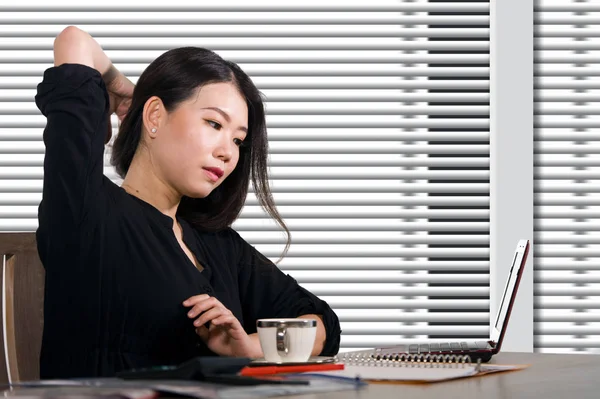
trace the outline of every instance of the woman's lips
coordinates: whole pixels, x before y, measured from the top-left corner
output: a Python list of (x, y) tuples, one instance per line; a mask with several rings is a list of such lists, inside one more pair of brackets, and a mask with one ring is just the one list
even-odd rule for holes
[(218, 181), (223, 174), (223, 173), (222, 169), (209, 167), (210, 168), (203, 168), (205, 172), (211, 181), (215, 182)]

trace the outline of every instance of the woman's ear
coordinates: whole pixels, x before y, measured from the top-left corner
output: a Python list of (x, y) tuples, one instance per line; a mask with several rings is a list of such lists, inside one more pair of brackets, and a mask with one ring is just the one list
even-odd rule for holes
[(143, 109), (143, 131), (152, 139), (156, 137), (158, 133), (161, 120), (163, 118), (164, 108), (163, 104), (159, 97), (155, 96), (151, 96), (146, 102)]

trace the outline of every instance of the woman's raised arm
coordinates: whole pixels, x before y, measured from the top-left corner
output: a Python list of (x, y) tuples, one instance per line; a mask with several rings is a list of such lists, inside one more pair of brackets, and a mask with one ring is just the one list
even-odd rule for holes
[[(76, 233), (82, 224), (98, 217), (98, 211), (102, 205), (104, 180), (103, 169), (104, 145), (110, 131), (110, 115), (121, 105), (126, 103), (133, 92), (133, 85), (116, 70), (97, 42), (87, 33), (75, 27), (67, 27), (56, 37), (54, 44), (55, 66), (45, 70), (42, 82), (37, 86), (36, 104), (47, 120), (43, 135), (45, 148), (43, 193), (38, 213), (38, 247), (41, 257), (48, 251), (57, 251), (68, 242), (68, 237)], [(117, 94), (108, 84), (121, 89), (121, 94)], [(120, 106), (124, 116), (127, 107)]]

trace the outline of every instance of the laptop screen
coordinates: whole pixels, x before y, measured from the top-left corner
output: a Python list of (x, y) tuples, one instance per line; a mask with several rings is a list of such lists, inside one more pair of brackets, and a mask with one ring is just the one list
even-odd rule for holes
[(507, 280), (500, 302), (500, 304), (496, 318), (491, 330), (491, 340), (494, 342), (499, 343), (502, 334), (508, 321), (508, 317), (511, 305), (516, 295), (518, 278), (526, 262), (526, 257), (529, 243), (528, 240), (520, 240), (513, 256), (509, 274)]

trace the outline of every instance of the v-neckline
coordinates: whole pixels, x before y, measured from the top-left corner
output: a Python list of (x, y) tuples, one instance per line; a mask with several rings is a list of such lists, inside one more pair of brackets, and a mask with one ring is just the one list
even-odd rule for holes
[(119, 187), (125, 195), (135, 200), (155, 216), (164, 226), (170, 230), (170, 235), (177, 246), (180, 252), (184, 257), (187, 264), (203, 276), (208, 279), (210, 272), (210, 267), (204, 259), (203, 257), (199, 257), (199, 249), (195, 244), (196, 240), (193, 231), (188, 230), (193, 228), (187, 225), (186, 221), (176, 215), (176, 220), (182, 228), (182, 240), (194, 256), (203, 269), (201, 270), (192, 262), (181, 246), (175, 234), (173, 227), (175, 220), (171, 217), (163, 213), (153, 205), (142, 199), (130, 193), (122, 187), (120, 185)]
[(181, 239), (183, 243), (187, 248), (190, 252), (194, 258), (195, 262), (203, 268), (201, 269), (190, 259), (188, 255), (184, 249), (181, 245), (176, 235), (174, 230), (172, 229), (175, 240), (181, 251), (191, 266), (195, 269), (201, 273), (203, 273), (206, 268), (205, 263), (201, 262), (199, 257), (194, 250), (190, 244), (190, 238), (187, 232), (188, 225), (184, 226), (187, 223), (182, 219), (177, 217), (175, 222), (179, 224), (181, 231)]

